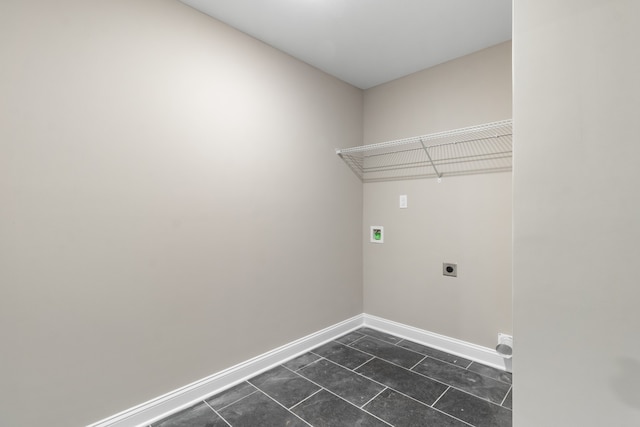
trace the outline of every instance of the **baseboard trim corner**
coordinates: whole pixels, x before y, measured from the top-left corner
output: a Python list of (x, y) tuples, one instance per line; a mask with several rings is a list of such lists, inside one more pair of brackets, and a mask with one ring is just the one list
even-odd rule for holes
[(376, 316), (363, 313), (255, 357), (251, 359), (180, 388), (142, 404), (92, 424), (86, 427), (145, 427), (157, 421), (237, 384), (338, 337), (364, 326), (394, 335), (474, 361), (511, 372), (511, 360), (506, 362), (495, 350), (410, 326)]
[(86, 427), (143, 427), (180, 410), (186, 408), (207, 397), (215, 394), (286, 361), (305, 353), (310, 350), (340, 336), (359, 328), (363, 325), (364, 314), (361, 314), (289, 343), (222, 371), (134, 407), (92, 424)]
[(437, 349), (483, 364), (507, 371), (511, 372), (511, 360), (506, 360), (498, 354), (495, 350), (471, 343), (410, 326), (368, 314), (363, 314), (364, 326), (369, 327)]

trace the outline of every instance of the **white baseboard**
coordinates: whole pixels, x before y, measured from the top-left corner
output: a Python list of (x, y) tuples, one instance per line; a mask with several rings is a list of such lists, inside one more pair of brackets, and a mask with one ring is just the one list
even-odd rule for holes
[(364, 314), (364, 326), (369, 327), (437, 349), (474, 361), (500, 369), (511, 372), (511, 360), (506, 360), (498, 354), (495, 350), (435, 333), (392, 321), (368, 314)]
[(295, 357), (303, 354), (316, 347), (363, 326), (378, 330), (481, 363), (504, 370), (511, 371), (510, 359), (505, 366), (505, 360), (494, 350), (392, 321), (367, 314), (361, 314), (270, 351), (251, 359), (142, 404), (105, 419), (92, 424), (87, 427), (144, 427), (171, 414), (185, 408)]
[(186, 408), (207, 397), (217, 393), (297, 356), (305, 353), (314, 348), (362, 326), (363, 322), (363, 313), (354, 317), (292, 342), (222, 371), (115, 415), (92, 424), (87, 427), (141, 427), (163, 418), (170, 414)]

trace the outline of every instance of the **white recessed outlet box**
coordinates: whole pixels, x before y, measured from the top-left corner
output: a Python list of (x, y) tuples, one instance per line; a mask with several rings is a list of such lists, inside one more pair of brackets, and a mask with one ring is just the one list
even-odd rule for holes
[(399, 198), (399, 208), (404, 209), (408, 208), (408, 200), (407, 195), (400, 195)]
[(373, 243), (384, 243), (384, 227), (380, 226), (371, 226), (370, 229), (370, 242)]

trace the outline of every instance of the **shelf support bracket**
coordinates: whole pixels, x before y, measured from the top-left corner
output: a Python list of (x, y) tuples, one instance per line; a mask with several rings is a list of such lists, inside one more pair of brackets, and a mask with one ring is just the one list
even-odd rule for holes
[(424, 143), (422, 139), (420, 139), (420, 142), (436, 174), (438, 178), (438, 183), (442, 182), (441, 181), (442, 175), (437, 169), (429, 153), (427, 148)]

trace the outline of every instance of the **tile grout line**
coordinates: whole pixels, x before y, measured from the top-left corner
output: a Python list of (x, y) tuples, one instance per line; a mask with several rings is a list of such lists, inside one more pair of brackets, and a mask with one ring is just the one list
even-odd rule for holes
[(404, 342), (407, 342), (419, 345), (424, 347), (429, 348), (453, 357), (458, 357), (462, 359), (467, 360), (467, 359), (460, 356), (457, 356), (442, 350), (434, 349), (426, 345), (421, 344), (404, 338), (402, 338), (399, 342), (394, 344), (400, 348), (414, 352), (424, 356), (425, 358), (428, 357), (447, 363), (454, 366), (461, 367), (464, 369), (468, 369), (474, 362), (470, 360), (466, 366), (459, 366), (454, 363), (446, 361), (446, 360), (414, 350), (399, 345)]
[[(407, 370), (407, 368), (403, 366), (388, 360), (376, 355), (354, 347), (352, 347), (352, 348), (372, 357), (373, 358), (378, 358), (386, 362), (402, 368)], [(336, 362), (332, 362), (337, 364), (345, 368), (346, 369), (350, 369)], [(423, 355), (416, 353), (417, 354), (421, 356), (423, 356)], [(327, 358), (327, 360), (331, 361), (331, 360)], [(367, 363), (371, 360), (368, 361), (364, 363)]]
[(290, 411), (297, 406), (306, 401), (317, 394), (323, 390), (321, 387), (313, 393), (295, 404), (289, 408), (287, 409)]
[[(470, 396), (478, 399), (490, 404), (498, 407), (502, 407), (502, 406), (488, 399), (481, 397), (469, 392), (454, 386), (448, 384), (444, 384), (455, 390), (466, 394)], [(510, 408), (503, 408), (508, 410)]]
[[(389, 388), (395, 392), (400, 394), (421, 404), (426, 406), (430, 406), (429, 405), (414, 398), (392, 387), (387, 386), (387, 385), (364, 375), (362, 373), (353, 371), (339, 364), (328, 359), (325, 360), (353, 373), (365, 379), (375, 383), (385, 388)], [(439, 384), (441, 384), (449, 388), (455, 388), (450, 385), (440, 381), (423, 375), (417, 372), (413, 371), (401, 366), (393, 364), (403, 369), (418, 375), (429, 379)], [(449, 414), (447, 414), (442, 411), (438, 411), (448, 415), (446, 416), (452, 416)], [(378, 358), (378, 359), (386, 362), (384, 359)], [(305, 377), (302, 377), (307, 379), (312, 382), (313, 381)], [(471, 394), (467, 393), (474, 397), (478, 397)], [(320, 385), (314, 382), (315, 385)], [(341, 397), (337, 395), (337, 393), (336, 396)], [(432, 408), (436, 410), (436, 408)], [(376, 358), (378, 357), (373, 357)], [(331, 393), (334, 394), (336, 393)], [(347, 399), (342, 399), (345, 400)], [(489, 402), (492, 403), (494, 402)], [(356, 406), (358, 405), (353, 405)]]
[(204, 403), (221, 419), (228, 425), (231, 427), (232, 427), (230, 423), (210, 405), (205, 401), (203, 400)]
[(468, 422), (456, 417), (441, 410), (437, 408), (432, 407), (432, 409), (440, 413), (456, 420), (459, 421), (464, 424), (473, 427), (477, 427), (472, 424)]
[[(379, 331), (376, 331), (383, 335), (386, 335), (395, 338), (399, 339), (398, 340), (397, 342), (390, 342), (384, 339), (377, 337), (373, 335), (370, 335), (365, 332), (358, 332), (364, 335), (369, 337), (374, 338), (392, 345), (396, 345), (400, 342), (404, 340), (404, 338), (401, 338), (394, 335)], [(368, 328), (374, 330), (376, 329)]]
[[(452, 387), (450, 385), (440, 380), (435, 379), (422, 374), (421, 373), (394, 363), (381, 358), (376, 356), (374, 356), (372, 360), (375, 359), (385, 362), (409, 372), (443, 385), (448, 387)], [(381, 383), (368, 377), (359, 372), (353, 371), (358, 375), (382, 385), (385, 385)], [(342, 365), (337, 364), (341, 367)]]
[[(265, 390), (263, 390), (260, 386), (250, 383), (253, 386), (259, 391), (266, 395), (273, 400), (280, 404), (284, 408), (288, 411), (293, 413), (291, 409), (319, 392), (322, 387), (316, 384), (320, 389), (314, 392), (300, 401), (288, 408), (283, 404), (279, 402), (274, 398)], [(288, 368), (283, 365), (278, 366), (286, 370), (287, 370), (297, 377), (296, 379), (303, 379), (309, 381), (309, 380), (298, 373)], [(246, 381), (250, 381), (250, 379)]]
[(360, 368), (366, 364), (370, 362), (376, 358), (376, 356), (370, 356), (372, 357), (363, 363), (352, 369), (352, 371), (356, 372), (356, 370)]
[[(441, 410), (423, 402), (396, 389), (392, 387), (386, 386), (386, 388), (391, 390), (396, 393), (416, 402), (421, 405), (425, 406), (443, 414), (473, 427), (471, 424)], [(445, 392), (452, 387), (446, 384), (442, 384), (448, 387), (445, 390)], [(369, 411), (364, 410), (367, 412)], [(366, 378), (368, 377), (363, 377)], [(434, 404), (435, 406), (435, 401)]]
[[(472, 361), (467, 368), (463, 368), (469, 372), (479, 375), (485, 378), (488, 378), (492, 380), (500, 382), (500, 383), (512, 386), (512, 381), (511, 383), (489, 376), (483, 374), (469, 369), (474, 363), (478, 365), (494, 369), (500, 371), (499, 369), (490, 367), (486, 365), (476, 362)], [(506, 370), (502, 372), (509, 373)]]
[(288, 410), (286, 407), (276, 400), (270, 396), (266, 393), (261, 390), (259, 390), (261, 393), (270, 399), (281, 407), (285, 409), (285, 411), (286, 411), (294, 416), (299, 419), (306, 424), (312, 427), (314, 427), (312, 425), (303, 419), (293, 412)]
[[(383, 387), (387, 387), (386, 385), (378, 381), (368, 377), (359, 372), (354, 371), (343, 366), (336, 362), (332, 361), (329, 359), (324, 359), (331, 363), (356, 375), (367, 380), (379, 385)], [(377, 357), (374, 356), (372, 359)]]
[[(365, 379), (375, 383), (387, 389), (390, 389), (397, 393), (418, 403), (427, 407), (429, 407), (443, 414), (473, 427), (472, 425), (454, 416), (418, 400), (402, 392), (361, 374), (361, 373), (353, 371), (337, 363), (323, 357), (321, 358), (325, 360), (357, 375)], [(350, 402), (328, 389), (310, 379), (297, 374), (318, 386), (323, 388), (328, 392), (371, 415), (380, 420), (386, 422), (368, 411)], [(447, 387), (446, 391), (451, 388), (455, 388), (450, 385), (434, 379), (425, 376), (423, 376)], [(406, 370), (422, 376), (421, 374), (403, 367), (396, 365)], [(480, 398), (469, 393), (469, 395), (480, 399)], [(381, 360), (385, 360), (378, 358)]]
[(451, 414), (445, 412), (439, 409), (434, 406), (437, 402), (443, 396), (445, 392), (452, 388), (454, 388), (446, 384), (445, 384), (448, 388), (442, 394), (431, 406), (414, 398), (408, 395), (393, 388), (389, 387), (393, 391), (418, 403), (434, 410), (446, 416), (454, 419), (472, 427), (476, 427), (470, 423), (463, 420)]
[[(345, 366), (336, 362), (333, 361), (324, 356), (323, 356), (318, 353), (313, 352), (313, 348), (311, 351), (311, 352), (316, 355), (322, 358), (333, 362), (346, 369), (350, 369)], [(376, 357), (376, 356), (372, 354), (355, 348), (350, 346), (346, 346), (353, 350), (355, 350), (359, 351), (364, 354), (371, 357), (372, 358)], [(371, 360), (371, 359), (366, 362), (364, 363), (366, 363)]]
[(451, 387), (452, 386), (448, 386), (445, 390), (430, 406), (434, 408), (435, 410), (435, 406), (437, 403)]
[[(281, 364), (280, 366), (284, 367), (292, 371), (292, 372), (296, 372), (307, 367), (314, 363), (318, 361), (320, 359), (317, 359), (312, 361), (307, 364), (303, 365), (298, 368), (294, 370), (286, 367), (285, 365), (286, 363)], [(315, 353), (314, 353), (310, 350), (308, 353), (319, 357), (323, 357), (319, 355)]]
[[(413, 353), (422, 357), (423, 358), (410, 368), (406, 368), (406, 367), (398, 364), (366, 351), (358, 348), (352, 347), (354, 349), (366, 354), (371, 355), (387, 362), (406, 369), (412, 369), (416, 366), (422, 362), (427, 358), (431, 358), (456, 367), (465, 370), (467, 369), (454, 364), (445, 361), (435, 357), (428, 355), (403, 347), (378, 339), (379, 338), (369, 336), (369, 337), (381, 342), (394, 346), (406, 351)], [(480, 375), (482, 375), (475, 372), (469, 371)], [(492, 379), (494, 378), (486, 377)], [(351, 347), (351, 345), (348, 346)]]
[[(392, 343), (376, 337), (372, 335), (368, 335), (363, 332), (359, 332), (364, 335), (359, 340), (365, 337), (369, 337), (403, 349), (423, 356), (423, 360), (419, 362), (410, 369), (412, 369), (428, 357), (456, 367), (482, 376), (482, 377), (491, 379), (507, 385), (512, 385), (512, 384), (480, 373), (469, 369), (474, 363), (483, 366), (488, 366), (470, 359), (466, 366), (454, 364), (456, 363), (449, 362), (440, 358), (401, 346), (400, 344), (404, 342), (409, 342), (428, 348), (432, 348), (427, 345), (421, 344), (401, 337), (398, 342)], [(432, 349), (453, 357), (458, 357), (467, 361), (467, 359), (447, 352), (442, 350)], [(357, 349), (357, 350), (365, 352), (363, 350)], [(498, 370), (497, 368), (493, 368)]]
[[(448, 386), (454, 389), (465, 393), (495, 405), (501, 406), (495, 402), (494, 402), (489, 399), (472, 393), (468, 391), (451, 384), (446, 383), (442, 380), (437, 379), (420, 372), (412, 370), (410, 371), (413, 372), (424, 377)], [(498, 381), (502, 384), (506, 385), (510, 385), (509, 384)], [(485, 377), (491, 379), (493, 378)], [(469, 371), (473, 373), (473, 371)]]
[[(466, 366), (460, 365), (444, 360), (441, 358), (436, 357), (432, 355), (426, 355), (424, 356), (430, 358), (455, 367), (463, 370), (467, 370), (470, 365), (474, 363), (473, 361), (469, 361), (469, 362)], [(468, 371), (471, 372), (475, 372), (473, 371)], [(420, 353), (418, 354), (422, 354), (424, 353)], [(451, 353), (446, 353), (449, 354)], [(485, 366), (487, 365), (482, 365)]]
[(425, 356), (421, 359), (410, 368), (407, 368), (412, 371), (415, 367), (424, 361), (427, 357), (428, 356)]
[[(395, 389), (390, 387), (390, 389), (399, 394), (420, 404), (436, 411), (449, 417), (457, 420), (473, 427), (470, 423), (467, 422), (441, 410), (425, 403), (418, 400), (406, 394)], [(446, 391), (450, 388), (453, 388), (449, 385)]]
[[(383, 361), (406, 370), (413, 373), (441, 384), (454, 389), (465, 393), (469, 395), (490, 403), (496, 405), (496, 403), (488, 399), (474, 394), (459, 388), (451, 385), (443, 381), (413, 370), (397, 364), (367, 352), (354, 348), (355, 349), (369, 355), (374, 357), (366, 363), (370, 362), (373, 358), (377, 358)], [(322, 358), (312, 363), (318, 362), (319, 360), (324, 359), (336, 365), (352, 372), (366, 379), (374, 382), (382, 386), (387, 387), (386, 385), (363, 375), (360, 373), (350, 369), (342, 365), (316, 353), (313, 353), (313, 348), (310, 352), (317, 355)], [(418, 364), (429, 358), (440, 361), (442, 360), (426, 355), (422, 355), (421, 353), (413, 352), (419, 354), (424, 357)], [(461, 370), (466, 371), (467, 369), (447, 362), (443, 360), (442, 362)], [(360, 338), (369, 337), (376, 339), (375, 337), (372, 337), (365, 334)], [(386, 342), (381, 340), (377, 339), (379, 341)], [(398, 390), (392, 389), (396, 392)], [(470, 371), (468, 371), (474, 373), (476, 372)], [(418, 365), (416, 364), (414, 367)], [(449, 414), (446, 415), (450, 416)], [(399, 347), (404, 348), (405, 347)]]
[[(430, 357), (435, 360), (441, 361), (448, 364), (471, 373), (475, 374), (488, 379), (499, 382), (499, 383), (507, 385), (512, 386), (512, 383), (509, 383), (499, 379), (489, 376), (483, 374), (469, 369), (474, 363), (475, 363), (481, 366), (488, 367), (487, 365), (484, 365), (480, 363), (472, 361), (469, 365), (468, 367), (464, 368), (461, 366), (455, 365), (437, 358), (429, 356)], [(505, 373), (509, 371), (504, 371)]]
[(338, 362), (332, 360), (327, 357), (321, 355), (317, 353), (313, 353), (321, 358), (314, 362), (314, 363), (319, 361), (323, 359), (351, 372), (360, 375), (360, 374), (354, 370), (357, 369), (368, 363), (374, 359), (378, 358), (399, 367), (402, 367), (399, 365), (394, 364), (396, 363), (386, 361), (385, 359), (382, 359), (377, 356), (367, 352), (358, 349), (352, 348), (353, 349), (359, 351), (364, 354), (371, 357), (368, 360), (354, 368), (350, 368)]
[(259, 391), (253, 384), (250, 385), (256, 389), (247, 395), (240, 398), (230, 403), (219, 409), (219, 411), (221, 411), (234, 404), (252, 395)]
[[(350, 332), (337, 337), (333, 340), (339, 342), (338, 340), (350, 335), (354, 334), (361, 335), (352, 341), (353, 342), (355, 342), (357, 340), (362, 338), (365, 334), (357, 331), (360, 329), (357, 329)], [(347, 345), (349, 344), (342, 343), (341, 341), (341, 344)]]
[[(362, 336), (356, 340), (351, 341), (349, 344), (342, 344), (344, 345), (355, 350), (358, 350), (357, 348), (356, 348), (352, 345), (368, 337), (371, 338), (369, 335), (364, 335)], [(359, 351), (363, 351), (361, 350), (359, 350)]]
[(513, 385), (511, 385), (511, 386), (507, 392), (502, 400), (502, 403), (501, 401), (500, 406), (503, 406), (505, 401), (506, 401), (507, 396), (508, 396), (511, 391), (513, 387)]
[(353, 348), (352, 345), (352, 344), (356, 343), (361, 340), (367, 337), (368, 337), (368, 335), (362, 334), (362, 336), (353, 341), (348, 344), (344, 344), (347, 346)]
[[(376, 337), (365, 335), (360, 339), (367, 337), (372, 339), (383, 343), (406, 351), (412, 353), (422, 356), (424, 356), (423, 354), (413, 350), (403, 347), (398, 346), (396, 343), (390, 343), (382, 339)], [(351, 347), (357, 350), (362, 351), (364, 351), (352, 346), (351, 344), (354, 344), (361, 339), (357, 340), (352, 343), (348, 346)]]
[(387, 387), (386, 385), (382, 390), (366, 402), (362, 405), (361, 405), (360, 409), (362, 409), (368, 404), (376, 398), (385, 391), (389, 389), (388, 385)]
[[(390, 423), (387, 422), (373, 414), (359, 407), (355, 404), (349, 401), (330, 390), (310, 379), (302, 376), (303, 375), (297, 374), (319, 387), (323, 390), (333, 395), (339, 399), (356, 408), (368, 414), (384, 423), (393, 427)], [(324, 359), (330, 362), (330, 360)], [(284, 367), (287, 369), (289, 368)]]
[(296, 370), (295, 371), (287, 367), (283, 364), (284, 365), (279, 365), (281, 366), (299, 375), (301, 375), (297, 372), (319, 362), (320, 360), (324, 359), (324, 357), (316, 353), (314, 353), (311, 349), (309, 352), (319, 357), (318, 359)]
[[(444, 415), (452, 418), (472, 427), (474, 427), (472, 424), (460, 419), (433, 406), (436, 404), (449, 389), (457, 390), (466, 394), (472, 397), (477, 398), (490, 404), (503, 407), (485, 398), (480, 397), (466, 391), (453, 386), (442, 381), (413, 370), (418, 365), (428, 358), (434, 359), (455, 367), (464, 371), (467, 371), (499, 382), (505, 384), (504, 382), (488, 377), (468, 369), (474, 362), (470, 360), (466, 367), (460, 366), (432, 356), (428, 355), (399, 346), (398, 344), (409, 340), (401, 339), (396, 343), (389, 343), (389, 342), (365, 333), (366, 332), (358, 332), (364, 335), (346, 346), (348, 346), (369, 355), (374, 357), (360, 366), (356, 369), (376, 358), (409, 371), (410, 372), (439, 383), (447, 387), (440, 397), (430, 406), (393, 388), (367, 377), (338, 363), (326, 358), (326, 360), (343, 368), (351, 371), (364, 378), (379, 384), (423, 405), (430, 407), (434, 410)], [(403, 349), (423, 356), (422, 359), (411, 368), (407, 368), (357, 348), (353, 347), (351, 345), (367, 337), (368, 337)], [(502, 400), (506, 399), (508, 392)], [(442, 352), (449, 355), (451, 353)], [(513, 387), (511, 386), (509, 390)]]
[[(386, 421), (372, 413), (362, 408), (358, 408), (360, 410), (374, 418), (389, 426), (393, 427), (393, 425), (389, 422)], [(357, 406), (355, 407), (357, 408)]]
[[(335, 341), (331, 341), (334, 342), (338, 344), (351, 350), (353, 350), (362, 353), (363, 355), (370, 356), (370, 358), (364, 362), (352, 369), (348, 367), (337, 362), (334, 362), (345, 368), (350, 370), (354, 370), (358, 368), (372, 360), (372, 359), (376, 357), (376, 356), (371, 354), (342, 343), (338, 343), (340, 342), (334, 340)], [(320, 357), (330, 360), (326, 357), (320, 354), (312, 351), (316, 349), (311, 349), (310, 352), (311, 353)], [(364, 338), (364, 335), (363, 337), (360, 338)], [(299, 368), (302, 369), (304, 368)]]

